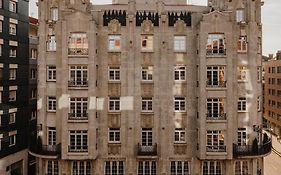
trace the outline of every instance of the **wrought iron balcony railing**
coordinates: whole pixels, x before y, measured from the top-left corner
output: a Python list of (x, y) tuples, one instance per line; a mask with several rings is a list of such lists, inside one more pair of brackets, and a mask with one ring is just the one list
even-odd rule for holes
[(87, 145), (79, 146), (70, 145), (69, 147), (68, 145), (68, 152), (88, 152), (88, 146)]
[(139, 157), (140, 156), (157, 156), (157, 145), (155, 142), (155, 144), (147, 146), (144, 146), (140, 144), (138, 144), (137, 149)]
[(206, 146), (206, 151), (209, 152), (226, 152), (226, 146), (224, 145), (216, 145), (214, 146)]
[(61, 144), (53, 145), (41, 145), (41, 146), (37, 144), (34, 144), (30, 145), (30, 151), (36, 154), (42, 155), (46, 155), (53, 156), (60, 155), (61, 153)]
[(88, 87), (88, 81), (68, 81), (68, 87)]
[(209, 56), (225, 56), (226, 54), (226, 49), (222, 48), (214, 48), (212, 49), (207, 49), (206, 51), (206, 55)]
[(88, 55), (88, 49), (86, 48), (68, 48), (68, 55), (73, 55), (73, 56), (77, 55), (80, 56), (84, 56)]
[(206, 115), (206, 119), (209, 120), (215, 120), (213, 121), (222, 120), (226, 120), (226, 113), (207, 113)]
[(68, 120), (88, 120), (88, 113), (69, 113), (68, 116)]
[(268, 142), (261, 145), (240, 145), (234, 144), (233, 147), (233, 155), (234, 157), (243, 156), (262, 156), (267, 154), (271, 152), (272, 148), (272, 142), (270, 139)]
[(225, 88), (226, 86), (226, 81), (207, 81), (206, 83), (206, 87), (211, 88)]

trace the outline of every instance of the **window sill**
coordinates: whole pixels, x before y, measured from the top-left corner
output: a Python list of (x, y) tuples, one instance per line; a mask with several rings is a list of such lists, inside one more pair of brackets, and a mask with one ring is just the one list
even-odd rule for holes
[(108, 83), (111, 84), (121, 84), (121, 80), (108, 80)]
[(121, 53), (121, 50), (108, 50), (108, 53)]
[(108, 111), (109, 114), (117, 114), (121, 113), (121, 110), (117, 111)]
[[(74, 57), (81, 58), (86, 58), (90, 56), (88, 55), (80, 55), (76, 54), (78, 55), (68, 55), (69, 58), (76, 58)], [(55, 52), (54, 50), (53, 52)]]
[(141, 80), (141, 84), (153, 84), (155, 82), (152, 80)]
[(239, 113), (247, 113), (249, 111), (236, 111)]
[(152, 111), (141, 111), (142, 116), (143, 115), (147, 115), (154, 114), (154, 112)]
[(227, 58), (227, 55), (214, 54), (212, 55), (206, 55), (206, 58)]
[(108, 142), (108, 145), (117, 145), (117, 146), (121, 145), (121, 142)]
[(174, 142), (174, 146), (178, 145), (185, 146), (187, 145), (187, 142)]
[(154, 53), (154, 51), (152, 50), (141, 50), (141, 53)]
[(238, 83), (246, 83), (248, 81), (246, 80), (237, 80)]
[(188, 52), (185, 50), (180, 51), (182, 50), (174, 50), (175, 55), (176, 54), (181, 54), (179, 53), (186, 54)]

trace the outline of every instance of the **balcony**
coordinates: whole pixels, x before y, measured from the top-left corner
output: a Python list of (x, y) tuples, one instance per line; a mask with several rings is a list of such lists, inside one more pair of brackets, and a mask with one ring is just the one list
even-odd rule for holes
[(214, 121), (225, 120), (226, 120), (226, 113), (207, 113), (206, 116), (206, 120)]
[(233, 144), (233, 156), (235, 157), (252, 156), (264, 156), (269, 153), (271, 152), (272, 146), (272, 142), (270, 139), (268, 142), (261, 145), (255, 145), (257, 146), (251, 145), (245, 145), (241, 146), (239, 145)]
[(157, 156), (157, 144), (155, 143), (154, 145), (148, 146), (144, 146), (140, 144), (138, 144), (137, 149), (138, 152), (137, 153), (138, 156)]
[(88, 152), (88, 146), (86, 145), (81, 146), (77, 146), (71, 145), (72, 146), (68, 146), (68, 152), (75, 153), (79, 153)]
[(206, 55), (209, 57), (213, 57), (220, 56), (218, 57), (226, 56), (226, 49), (224, 48), (214, 48), (212, 49), (207, 49), (206, 51)]
[(206, 83), (206, 87), (209, 88), (226, 88), (226, 81), (207, 81)]
[(68, 87), (88, 87), (88, 81), (68, 81)]
[(87, 56), (88, 54), (88, 48), (68, 48), (68, 55), (71, 56)]
[(226, 152), (226, 146), (224, 145), (217, 145), (213, 146), (206, 146), (206, 152)]
[(69, 113), (68, 116), (68, 120), (88, 120), (88, 113)]
[(32, 153), (39, 156), (41, 155), (44, 156), (59, 156), (61, 153), (61, 144), (53, 145), (41, 145), (40, 147), (40, 144), (34, 144), (30, 145), (30, 151), (32, 155)]

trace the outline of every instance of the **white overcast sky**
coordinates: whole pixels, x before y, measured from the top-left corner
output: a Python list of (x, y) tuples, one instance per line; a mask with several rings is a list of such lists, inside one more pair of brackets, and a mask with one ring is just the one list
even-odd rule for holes
[[(276, 54), (277, 50), (281, 50), (281, 0), (264, 0), (265, 2), (264, 6), (262, 8), (262, 12), (263, 34), (263, 54), (266, 55), (272, 53)], [(38, 11), (37, 13), (37, 8), (35, 2), (38, 0), (30, 0), (30, 15), (36, 17), (37, 17)], [(207, 4), (207, 0), (189, 0), (189, 4), (190, 3), (197, 5), (205, 5)], [(96, 4), (108, 4), (112, 2), (112, 0), (90, 0)]]

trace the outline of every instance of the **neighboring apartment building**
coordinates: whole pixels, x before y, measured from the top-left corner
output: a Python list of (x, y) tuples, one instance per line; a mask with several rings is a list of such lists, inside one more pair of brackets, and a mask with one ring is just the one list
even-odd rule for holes
[(267, 126), (267, 127), (272, 129), (273, 133), (274, 133), (279, 136), (281, 136), (281, 83), (281, 51), (277, 51), (276, 58), (268, 60), (267, 62), (263, 62), (263, 68), (265, 72), (264, 77), (264, 119), (266, 120)]
[(184, 175), (188, 174), (197, 175), (226, 175), (263, 174), (263, 157), (271, 152), (271, 141), (263, 138), (261, 133), (262, 119), (261, 40), (262, 36), (261, 25), (261, 8), (262, 4), (260, 0), (209, 0), (209, 7), (189, 5), (183, 0), (118, 0), (108, 5), (93, 5), (87, 0), (67, 0), (63, 1), (45, 0), (39, 2), (39, 23), (38, 90), (38, 147), (31, 149), (31, 154), (37, 157), (38, 174), (58, 175), (125, 175)]
[[(36, 146), (37, 134), (37, 68), (38, 46), (39, 41), (38, 34), (38, 19), (31, 17), (29, 17), (29, 92), (29, 109), (30, 113), (29, 126), (29, 147)], [(28, 161), (28, 175), (35, 175), (36, 173), (36, 158), (33, 156), (29, 154)]]
[(29, 114), (28, 80), (29, 78), (28, 70), (29, 60), (28, 49), (29, 45), (28, 32), (28, 27), (29, 23), (28, 18), (28, 0), (0, 0), (0, 73), (1, 77), (0, 84), (0, 144), (0, 175), (23, 175), (27, 174), (28, 154), (28, 128)]

